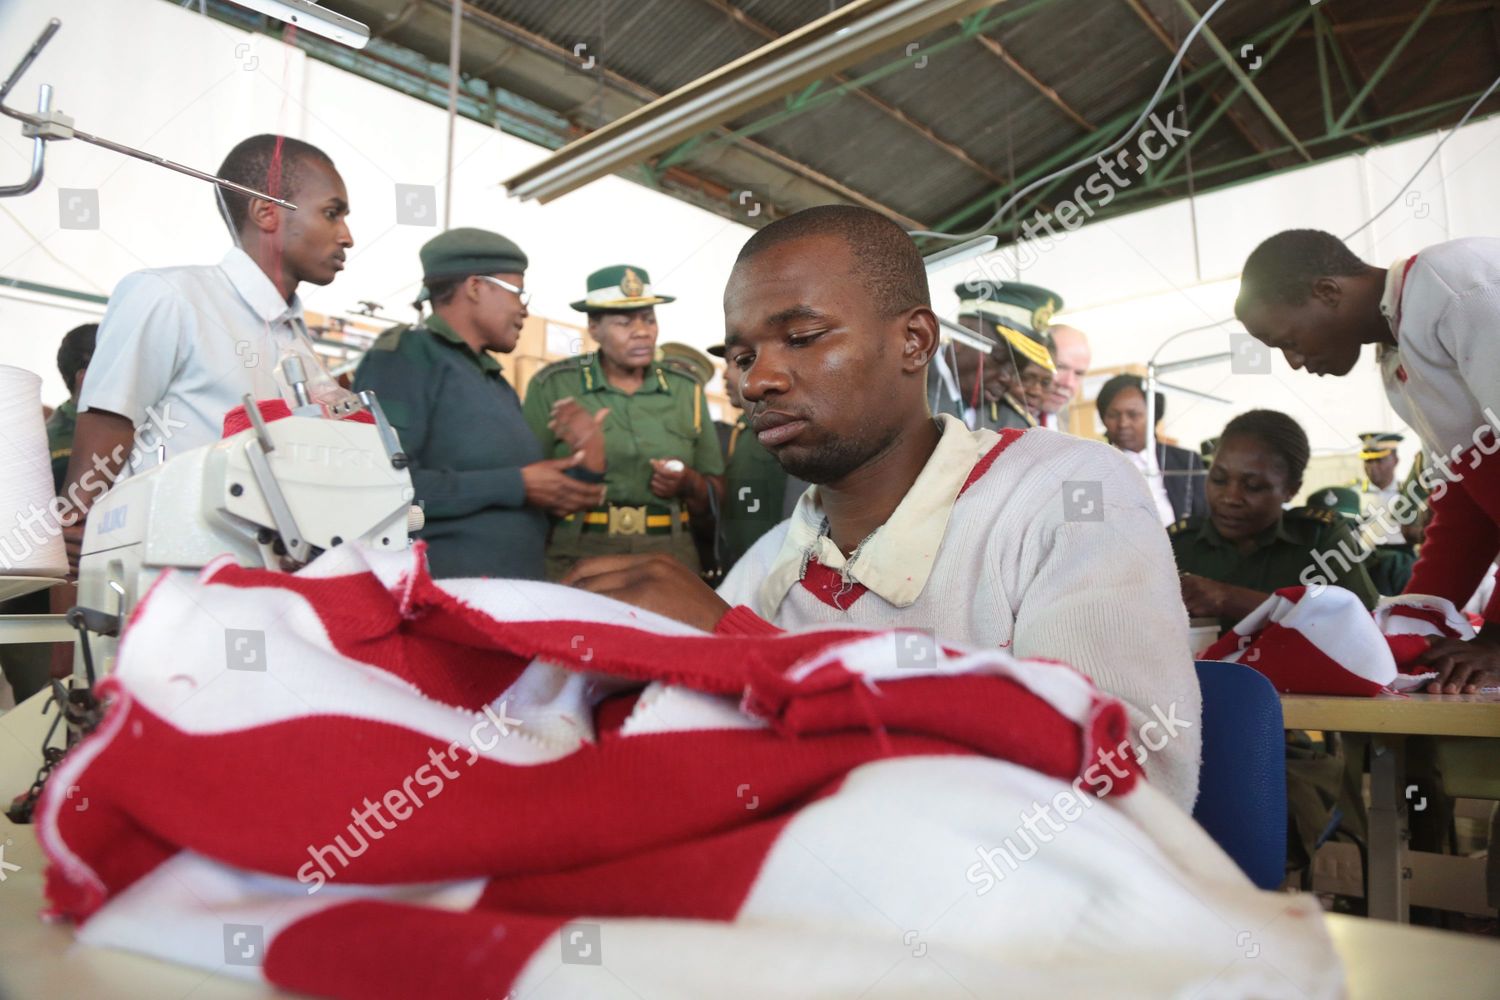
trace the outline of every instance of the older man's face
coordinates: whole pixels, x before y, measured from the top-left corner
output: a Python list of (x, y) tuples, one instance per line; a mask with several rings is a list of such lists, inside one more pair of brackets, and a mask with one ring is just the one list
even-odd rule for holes
[(1091, 362), (1091, 353), (1087, 339), (1081, 331), (1067, 326), (1055, 325), (1048, 328), (1054, 339), (1056, 369), (1051, 386), (1044, 398), (1042, 408), (1044, 412), (1054, 414), (1064, 410), (1077, 395), (1081, 387), (1083, 378)]

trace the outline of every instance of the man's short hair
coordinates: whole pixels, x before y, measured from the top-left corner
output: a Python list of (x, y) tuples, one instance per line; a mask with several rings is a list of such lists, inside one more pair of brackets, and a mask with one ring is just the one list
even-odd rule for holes
[(63, 336), (56, 357), (59, 372), (69, 392), (73, 392), (76, 374), (88, 366), (95, 349), (98, 324), (91, 323), (77, 326)]
[[(295, 202), (294, 195), (306, 164), (314, 160), (335, 170), (332, 159), (318, 147), (294, 138), (270, 134), (261, 134), (243, 140), (229, 152), (218, 171), (220, 177), (274, 196)], [(216, 185), (216, 190), (222, 194), (232, 233), (240, 233), (248, 217), (250, 197)]]
[(1369, 267), (1335, 236), (1322, 230), (1299, 229), (1283, 231), (1263, 241), (1247, 258), (1242, 274), (1241, 288), (1236, 304), (1236, 313), (1253, 302), (1289, 305), (1300, 305), (1311, 297), (1314, 283), (1320, 278), (1332, 276), (1351, 277), (1362, 273)]
[(771, 248), (797, 239), (827, 235), (840, 237), (851, 249), (856, 271), (880, 314), (885, 317), (895, 316), (911, 308), (931, 305), (926, 271), (921, 255), (911, 237), (896, 224), (875, 211), (856, 206), (826, 205), (803, 210), (776, 221), (755, 233), (742, 248), (735, 266)]

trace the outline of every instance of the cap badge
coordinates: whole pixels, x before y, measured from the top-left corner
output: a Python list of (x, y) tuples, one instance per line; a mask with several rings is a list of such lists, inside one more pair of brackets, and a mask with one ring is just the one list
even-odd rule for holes
[(1049, 325), (1050, 321), (1056, 310), (1056, 303), (1050, 297), (1045, 304), (1037, 309), (1032, 315), (1032, 326), (1034, 331), (1041, 332)]
[(620, 282), (620, 289), (627, 298), (637, 298), (643, 294), (645, 287), (640, 277), (628, 266)]

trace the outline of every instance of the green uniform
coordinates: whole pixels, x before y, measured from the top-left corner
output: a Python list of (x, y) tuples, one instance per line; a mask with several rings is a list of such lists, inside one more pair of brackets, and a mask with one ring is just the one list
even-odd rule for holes
[(648, 368), (641, 386), (631, 395), (606, 380), (597, 352), (553, 363), (539, 371), (529, 383), (524, 408), (526, 419), (547, 457), (567, 457), (570, 448), (547, 427), (553, 403), (570, 396), (591, 413), (607, 407), (610, 412), (603, 425), (606, 459), (606, 505), (555, 521), (547, 554), (548, 577), (557, 580), (576, 560), (589, 556), (636, 552), (668, 551), (695, 571), (701, 569), (681, 500), (659, 498), (650, 491), (651, 459), (677, 459), (703, 475), (722, 475), (724, 466), (701, 384), (687, 373), (659, 363)]
[(1038, 426), (1037, 420), (1031, 416), (1024, 406), (1007, 392), (998, 403), (986, 404), (981, 426), (989, 429), (998, 430), (1009, 428), (1023, 430)]
[[(1006, 428), (1025, 429), (1037, 426), (1037, 421), (1028, 414), (1023, 405), (1007, 393), (999, 402), (984, 402), (975, 411), (975, 429), (1001, 430)], [(966, 405), (951, 394), (946, 382), (937, 371), (935, 366), (929, 365), (928, 386), (929, 399), (934, 415), (945, 413), (969, 423), (965, 418)]]
[[(1302, 573), (1310, 565), (1316, 575), (1328, 577), (1327, 582), (1353, 591), (1367, 608), (1372, 608), (1379, 597), (1363, 565), (1344, 554), (1357, 556), (1363, 549), (1356, 536), (1337, 514), (1326, 510), (1298, 508), (1286, 511), (1278, 521), (1255, 538), (1253, 550), (1245, 555), (1218, 534), (1209, 517), (1187, 519), (1173, 524), (1168, 530), (1178, 570), (1214, 580), (1267, 593), (1286, 587), (1303, 586)], [(1319, 568), (1313, 555), (1324, 552), (1327, 572)], [(1236, 620), (1220, 620), (1221, 629), (1232, 628)]]
[(540, 446), (530, 432), (517, 395), (492, 355), (475, 351), (441, 318), (433, 315), (420, 327), (401, 326), (383, 332), (361, 361), (354, 378), (355, 390), (373, 389), (409, 460), (416, 500), (423, 506), (427, 521), (419, 536), (427, 541), (430, 570), (438, 578), (487, 576), (529, 579), (543, 579), (547, 523), (545, 512), (526, 505), (521, 468), (544, 458)]
[(720, 551), (721, 565), (725, 575), (760, 537), (791, 513), (784, 509), (788, 475), (772, 454), (760, 443), (742, 414), (731, 430), (725, 447), (726, 484), (725, 499), (720, 514), (722, 544)]
[(1376, 545), (1367, 562), (1367, 570), (1378, 593), (1388, 596), (1395, 596), (1403, 593), (1410, 579), (1417, 557), (1414, 545)]
[(73, 437), (77, 419), (76, 403), (70, 398), (55, 409), (46, 424), (47, 436), (56, 493), (61, 496), (71, 455)]

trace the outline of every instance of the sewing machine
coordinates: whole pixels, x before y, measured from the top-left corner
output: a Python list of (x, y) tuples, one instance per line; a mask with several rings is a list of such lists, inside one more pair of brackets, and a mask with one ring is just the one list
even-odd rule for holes
[[(397, 437), (372, 393), (347, 394), (332, 404), (310, 401), (303, 359), (294, 356), (284, 359), (282, 370), (295, 398), (291, 416), (267, 422), (247, 395), (246, 412), (253, 426), (213, 444), (193, 449), (116, 484), (90, 510), (80, 557), (78, 603), (69, 619), (89, 632), (75, 655), (75, 674), (92, 682), (95, 665), (103, 673), (111, 668), (118, 637), (136, 604), (165, 569), (197, 570), (226, 554), (243, 566), (288, 571), (301, 567), (326, 549), (355, 541), (378, 550), (402, 550), (423, 521)], [(360, 408), (369, 411), (375, 424), (345, 419)]]

